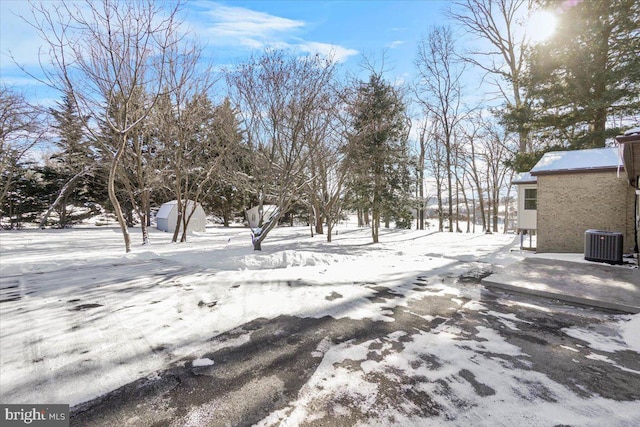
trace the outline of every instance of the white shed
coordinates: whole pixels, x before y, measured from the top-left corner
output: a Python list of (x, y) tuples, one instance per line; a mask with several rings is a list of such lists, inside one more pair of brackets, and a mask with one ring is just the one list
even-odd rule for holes
[[(161, 206), (156, 215), (157, 230), (168, 232), (175, 232), (178, 213), (178, 204), (176, 200), (165, 203)], [(188, 233), (195, 232), (204, 232), (206, 229), (206, 215), (200, 203), (195, 204), (195, 210), (189, 222), (187, 230)], [(186, 202), (186, 208), (185, 215), (190, 215), (194, 207), (194, 202), (190, 200)]]
[[(248, 220), (250, 228), (257, 228), (261, 218), (259, 210), (259, 205), (252, 208), (247, 210), (246, 211), (247, 222)], [(276, 212), (277, 205), (263, 205), (262, 220), (268, 220), (272, 214)]]

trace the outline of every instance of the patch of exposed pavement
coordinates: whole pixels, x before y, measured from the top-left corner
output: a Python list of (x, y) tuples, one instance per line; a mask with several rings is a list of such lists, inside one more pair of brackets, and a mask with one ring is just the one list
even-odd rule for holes
[[(346, 319), (281, 316), (271, 319), (257, 319), (229, 332), (212, 338), (212, 351), (200, 355), (215, 362), (211, 365), (194, 367), (191, 360), (179, 360), (165, 370), (135, 381), (95, 400), (79, 405), (72, 409), (71, 425), (112, 426), (201, 426), (247, 426), (255, 424), (276, 411), (292, 412), (291, 406), (319, 366), (327, 349), (341, 345), (367, 345), (367, 354), (364, 360), (345, 359), (333, 366), (355, 372), (378, 387), (374, 402), (365, 408), (349, 394), (336, 394), (313, 402), (318, 416), (302, 423), (309, 426), (340, 425), (352, 425), (365, 422), (383, 408), (394, 407), (413, 417), (454, 419), (456, 411), (469, 409), (474, 404), (456, 393), (453, 386), (455, 382), (465, 381), (480, 399), (496, 394), (493, 386), (480, 380), (469, 369), (461, 369), (455, 374), (433, 380), (417, 372), (441, 370), (447, 362), (426, 350), (410, 362), (414, 373), (396, 370), (387, 366), (379, 370), (363, 369), (364, 364), (380, 364), (391, 355), (399, 353), (419, 334), (428, 334), (445, 324), (457, 328), (467, 340), (484, 341), (479, 332), (484, 328), (492, 328), (508, 343), (520, 349), (521, 355), (495, 354), (488, 350), (475, 350), (478, 355), (498, 359), (514, 369), (537, 371), (582, 397), (597, 396), (620, 401), (640, 400), (640, 374), (622, 370), (605, 361), (586, 357), (595, 352), (583, 342), (564, 333), (563, 328), (584, 327), (607, 320), (606, 313), (583, 309), (568, 309), (561, 303), (552, 304), (551, 312), (529, 308), (535, 304), (549, 304), (523, 296), (513, 297), (486, 290), (477, 284), (488, 270), (475, 270), (446, 280), (453, 284), (475, 287), (481, 296), (481, 309), (464, 308), (471, 299), (430, 292), (429, 277), (419, 277), (415, 283), (415, 290), (425, 291), (423, 297), (406, 301), (389, 309), (394, 322)], [(524, 378), (520, 381), (526, 391), (520, 398), (554, 402), (557, 396), (544, 385)], [(384, 305), (401, 296), (398, 290), (373, 284), (362, 284), (376, 291), (369, 300)], [(636, 352), (605, 354), (618, 365), (633, 371), (640, 371), (640, 361)], [(334, 292), (325, 298), (339, 305), (342, 295)], [(513, 304), (512, 298), (524, 299), (525, 304)], [(512, 327), (513, 319), (517, 319), (517, 327)], [(431, 392), (424, 391), (428, 383)]]

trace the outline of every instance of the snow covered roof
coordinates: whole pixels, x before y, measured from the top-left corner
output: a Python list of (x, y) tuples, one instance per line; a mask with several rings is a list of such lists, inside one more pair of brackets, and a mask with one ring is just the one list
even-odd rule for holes
[(626, 136), (627, 136), (635, 134), (640, 134), (640, 127), (635, 127), (633, 128), (628, 130), (623, 134)]
[(523, 184), (536, 183), (537, 181), (537, 177), (533, 176), (532, 176), (530, 172), (526, 172), (518, 174), (514, 180), (512, 180), (512, 184)]
[(541, 160), (530, 171), (531, 175), (535, 176), (541, 174), (562, 172), (569, 171), (576, 171), (610, 169), (614, 169), (622, 165), (618, 148), (616, 147), (606, 147), (593, 149), (566, 151), (558, 151), (545, 153)]

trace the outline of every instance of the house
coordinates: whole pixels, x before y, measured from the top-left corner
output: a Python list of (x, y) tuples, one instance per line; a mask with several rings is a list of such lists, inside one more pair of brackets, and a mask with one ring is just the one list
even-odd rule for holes
[[(178, 213), (178, 204), (176, 200), (165, 203), (161, 206), (156, 215), (156, 226), (158, 230), (168, 232), (174, 232), (176, 228)], [(196, 232), (205, 232), (206, 228), (206, 215), (200, 203), (195, 204), (195, 211), (193, 211), (194, 207), (194, 202), (190, 200), (186, 202), (186, 210), (185, 214), (188, 216), (193, 212), (188, 224), (187, 229), (187, 233)], [(179, 229), (182, 230), (182, 224)]]
[[(630, 187), (634, 189), (635, 195), (635, 205), (634, 218), (635, 230), (634, 253), (639, 253), (640, 229), (640, 126), (629, 130), (623, 135), (616, 137), (617, 142), (619, 143), (622, 149), (622, 154), (624, 166)], [(638, 261), (640, 265), (640, 258)]]
[(247, 220), (251, 228), (257, 228), (261, 222), (263, 222), (269, 219), (274, 212), (275, 214), (277, 206), (275, 205), (262, 205), (262, 213), (260, 213), (260, 206), (256, 206), (252, 208), (245, 211)]
[(625, 167), (621, 159), (619, 146), (584, 150), (547, 152), (528, 174), (515, 181), (519, 189), (519, 228), (536, 234), (536, 251), (541, 252), (554, 252), (583, 253), (585, 249), (585, 231), (594, 229), (622, 233), (625, 253), (633, 252), (636, 230), (634, 219), (635, 201), (636, 195), (633, 187), (629, 185)]

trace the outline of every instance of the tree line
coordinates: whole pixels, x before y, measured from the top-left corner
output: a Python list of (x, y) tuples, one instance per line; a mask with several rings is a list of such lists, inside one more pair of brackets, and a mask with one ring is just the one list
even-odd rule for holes
[[(8, 228), (28, 221), (65, 227), (77, 220), (78, 205), (93, 213), (103, 208), (116, 215), (127, 253), (131, 250), (130, 226), (139, 221), (142, 243), (148, 244), (151, 208), (171, 199), (178, 200), (179, 214), (173, 241), (186, 241), (186, 226), (193, 212), (186, 208), (188, 199), (198, 202), (228, 225), (234, 214), (251, 206), (269, 204), (279, 207), (253, 233), (253, 248), (258, 249), (273, 227), (293, 210), (304, 212), (313, 233), (324, 234), (330, 242), (334, 228), (346, 209), (357, 212), (359, 225), (371, 227), (373, 243), (379, 240), (379, 226), (416, 227), (423, 230), (427, 217), (437, 217), (439, 231), (496, 231), (509, 220), (510, 182), (515, 171), (527, 170), (547, 150), (601, 146), (620, 130), (611, 121), (638, 114), (638, 3), (628, 0), (575, 2), (560, 13), (559, 33), (544, 44), (533, 45), (517, 24), (538, 9), (557, 7), (557, 2), (518, 0), (462, 0), (452, 3), (447, 13), (456, 26), (432, 27), (418, 43), (415, 59), (416, 79), (407, 85), (387, 81), (383, 67), (366, 66), (366, 78), (347, 77), (332, 58), (273, 49), (261, 51), (219, 74), (205, 60), (202, 47), (187, 34), (178, 18), (182, 5), (142, 0), (87, 2), (83, 8), (65, 3), (33, 7), (29, 21), (48, 46), (50, 61), (37, 79), (62, 93), (54, 109), (30, 105), (21, 94), (3, 85), (0, 97), (2, 187), (0, 191), (1, 221)], [(469, 104), (463, 82), (467, 72), (480, 69), (496, 94), (493, 108)], [(482, 42), (476, 51), (461, 51), (453, 31), (462, 31)], [(27, 155), (35, 148), (49, 153), (38, 163)]]

